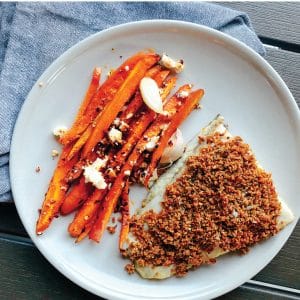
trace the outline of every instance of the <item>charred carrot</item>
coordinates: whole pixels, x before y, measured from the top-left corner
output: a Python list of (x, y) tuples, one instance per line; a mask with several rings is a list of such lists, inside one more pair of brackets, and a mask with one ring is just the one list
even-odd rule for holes
[(79, 127), (87, 108), (96, 92), (99, 86), (99, 84), (101, 73), (101, 69), (99, 68), (95, 68), (92, 75), (92, 78), (87, 91), (85, 95), (84, 99), (80, 107), (74, 122), (71, 128), (67, 131), (63, 137), (61, 137), (60, 142), (63, 144), (65, 144), (67, 140), (69, 141), (75, 137), (77, 133), (77, 128)]
[(83, 148), (82, 154), (84, 158), (92, 151), (96, 145), (103, 137), (106, 131), (109, 127), (117, 115), (124, 105), (129, 99), (133, 94), (137, 88), (140, 81), (144, 76), (147, 70), (158, 61), (159, 57), (158, 55), (149, 55), (138, 62), (132, 70), (114, 97), (113, 100), (106, 105), (99, 117), (96, 121), (94, 129), (92, 133)]
[(66, 175), (76, 162), (78, 160), (78, 156), (74, 156), (72, 160), (68, 161), (66, 158), (69, 152), (73, 145), (69, 145), (64, 147), (51, 181), (43, 203), (39, 218), (36, 225), (36, 233), (39, 235), (43, 233), (49, 226), (52, 220), (58, 213), (63, 201), (66, 192), (69, 186), (63, 181)]
[(145, 186), (148, 186), (149, 181), (162, 155), (164, 150), (167, 145), (169, 140), (173, 134), (180, 125), (197, 105), (200, 100), (204, 94), (204, 90), (200, 89), (191, 93), (186, 99), (179, 110), (177, 114), (174, 115), (165, 131), (163, 133), (160, 139), (158, 147), (154, 151), (149, 165), (146, 173), (145, 182)]

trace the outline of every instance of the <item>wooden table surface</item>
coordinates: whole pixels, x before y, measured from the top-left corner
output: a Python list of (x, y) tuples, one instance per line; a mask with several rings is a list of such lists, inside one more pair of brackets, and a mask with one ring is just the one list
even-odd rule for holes
[[(14, 204), (0, 204), (0, 299), (100, 299), (87, 292), (74, 284), (63, 276), (46, 261), (30, 240), (18, 217)], [(243, 3), (233, 2), (227, 3), (223, 2), (222, 5), (248, 13), (255, 29), (260, 38), (265, 45), (267, 52), (266, 59), (282, 77), (290, 89), (300, 107), (300, 3), (290, 2), (272, 3), (262, 2), (258, 3), (250, 2)], [(219, 298), (220, 299), (300, 299), (300, 226), (299, 221), (297, 226), (286, 244), (272, 262), (253, 278), (237, 289)]]

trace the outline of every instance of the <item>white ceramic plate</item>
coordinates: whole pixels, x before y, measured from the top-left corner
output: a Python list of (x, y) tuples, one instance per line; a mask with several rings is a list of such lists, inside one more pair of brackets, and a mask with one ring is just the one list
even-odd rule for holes
[[(11, 150), (10, 167), (13, 194), (18, 211), (24, 225), (32, 240), (47, 259), (64, 275), (82, 287), (98, 295), (111, 299), (195, 299), (216, 297), (238, 286), (256, 274), (276, 255), (291, 233), (296, 222), (292, 223), (275, 237), (254, 247), (249, 254), (243, 256), (233, 255), (220, 258), (215, 265), (202, 267), (182, 279), (172, 278), (161, 282), (143, 280), (137, 275), (130, 276), (122, 269), (127, 262), (119, 256), (117, 244), (117, 234), (110, 236), (107, 232), (99, 245), (86, 240), (77, 246), (68, 235), (67, 227), (73, 216), (56, 218), (49, 229), (40, 237), (35, 236), (35, 224), (41, 204), (54, 168), (57, 161), (51, 159), (51, 150), (59, 148), (52, 135), (53, 128), (58, 125), (70, 125), (87, 87), (92, 70), (96, 66), (101, 66), (105, 72), (121, 63), (120, 55), (125, 58), (142, 49), (153, 48), (159, 53), (166, 52), (170, 55), (185, 60), (186, 69), (179, 77), (179, 83), (194, 83), (196, 87), (204, 87), (206, 94), (202, 101), (203, 109), (195, 111), (182, 126), (183, 135), (187, 141), (219, 113), (223, 115), (233, 134), (241, 135), (252, 147), (259, 161), (272, 174), (279, 193), (295, 213), (299, 212), (300, 176), (299, 154), (300, 150), (300, 121), (298, 108), (291, 94), (282, 80), (268, 63), (246, 46), (228, 36), (208, 28), (189, 23), (170, 21), (145, 21), (118, 26), (91, 36), (70, 49), (52, 64), (44, 73), (32, 89), (21, 111), (15, 128)], [(135, 199), (141, 196), (139, 190), (135, 190)], [(40, 173), (35, 172), (36, 165), (41, 167)], [(38, 82), (44, 82), (43, 87), (39, 86)]]

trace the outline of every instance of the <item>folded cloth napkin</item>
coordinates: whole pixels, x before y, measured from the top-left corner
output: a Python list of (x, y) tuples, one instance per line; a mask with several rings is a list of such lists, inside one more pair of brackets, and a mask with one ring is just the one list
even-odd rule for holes
[(210, 3), (192, 2), (130, 2), (66, 3), (62, 2), (58, 3), (9, 3), (1, 2), (0, 7), (0, 20), (1, 24), (0, 35), (1, 40), (0, 49), (0, 177), (0, 201), (9, 201), (13, 199), (10, 193), (9, 173), (8, 168), (10, 144), (14, 125), (19, 111), (32, 86), (49, 64), (71, 46), (88, 36), (92, 34), (115, 25), (132, 21), (151, 19), (171, 19), (188, 21), (208, 26), (228, 34), (242, 41), (262, 55), (264, 54), (264, 48), (254, 32), (247, 15), (243, 13)]

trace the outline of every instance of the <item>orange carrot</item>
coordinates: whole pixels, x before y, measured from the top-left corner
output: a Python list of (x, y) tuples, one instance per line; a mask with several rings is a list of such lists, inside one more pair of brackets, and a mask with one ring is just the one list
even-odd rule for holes
[(93, 125), (89, 125), (86, 129), (82, 134), (80, 137), (75, 143), (73, 147), (68, 156), (69, 161), (74, 155), (80, 151), (80, 150), (84, 145), (89, 138), (92, 133), (93, 129)]
[(86, 110), (97, 90), (99, 86), (99, 84), (101, 73), (101, 69), (99, 68), (95, 68), (93, 72), (92, 78), (90, 84), (86, 93), (83, 101), (80, 107), (74, 122), (71, 128), (65, 134), (60, 140), (61, 143), (64, 144), (66, 143), (66, 140), (69, 140), (75, 136), (76, 136), (77, 130), (78, 126), (79, 127)]
[(130, 218), (129, 211), (129, 181), (127, 180), (124, 188), (121, 195), (121, 207), (122, 221), (120, 234), (119, 239), (119, 249), (122, 250), (126, 241), (129, 231), (129, 216)]
[(147, 175), (145, 179), (145, 186), (148, 186), (149, 181), (162, 155), (164, 150), (168, 143), (168, 142), (173, 134), (180, 125), (197, 105), (200, 100), (204, 94), (204, 90), (201, 89), (193, 92), (187, 97), (179, 110), (177, 114), (174, 115), (165, 131), (163, 133), (160, 139), (158, 147), (154, 151), (149, 165), (146, 173)]
[(109, 127), (117, 115), (124, 105), (129, 99), (133, 94), (137, 88), (140, 81), (144, 76), (147, 70), (158, 61), (159, 57), (158, 55), (149, 55), (138, 62), (132, 70), (118, 91), (115, 95), (112, 101), (107, 104), (97, 119), (96, 117), (95, 127), (93, 131), (83, 148), (82, 154), (84, 158), (92, 151), (96, 145), (103, 137), (106, 131)]
[(124, 81), (130, 74), (129, 70), (133, 69), (137, 62), (150, 54), (139, 52), (128, 59), (116, 70), (112, 73), (109, 77), (100, 87), (97, 92), (91, 100), (85, 111), (85, 114), (84, 114), (74, 130), (68, 132), (60, 139), (63, 144), (71, 143), (70, 142), (78, 138), (80, 135), (96, 117), (102, 111), (105, 104), (110, 102)]
[(96, 189), (95, 190), (93, 194), (92, 194), (77, 213), (74, 219), (70, 225), (69, 224), (68, 230), (71, 236), (74, 237), (78, 237), (82, 232), (89, 219), (93, 217), (93, 216), (97, 211), (99, 207), (101, 202), (107, 191), (107, 189), (102, 190)]
[(80, 235), (77, 237), (75, 242), (78, 243), (82, 241), (87, 235), (88, 237), (88, 235), (94, 224), (96, 220), (97, 216), (97, 211), (88, 221)]
[(60, 211), (62, 215), (66, 215), (72, 212), (77, 209), (80, 205), (84, 203), (88, 197), (90, 188), (89, 190), (88, 184), (85, 183), (85, 178), (81, 176), (79, 183), (73, 186), (72, 189), (66, 196), (61, 207)]
[(72, 160), (68, 161), (66, 158), (73, 145), (71, 144), (64, 147), (51, 181), (43, 203), (40, 215), (36, 225), (36, 233), (39, 235), (43, 233), (49, 226), (52, 220), (58, 213), (63, 201), (66, 192), (69, 186), (63, 181), (66, 175), (76, 162), (78, 160), (78, 156), (74, 156)]

